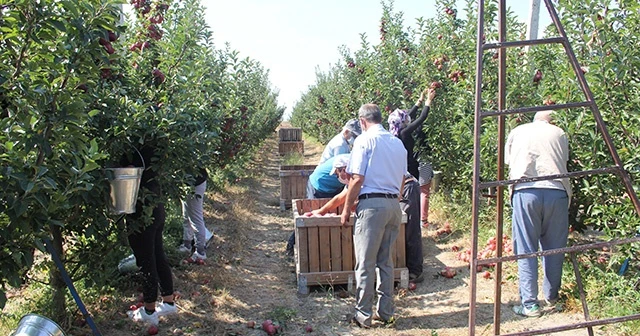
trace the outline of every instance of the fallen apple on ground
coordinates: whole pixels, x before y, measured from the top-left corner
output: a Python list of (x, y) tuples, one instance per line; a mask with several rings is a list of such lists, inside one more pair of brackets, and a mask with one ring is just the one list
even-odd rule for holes
[(444, 267), (446, 268), (441, 271), (440, 270), (440, 275), (447, 278), (453, 278), (457, 273), (457, 271), (448, 267)]
[(158, 331), (158, 327), (154, 325), (152, 325), (148, 328), (147, 333), (150, 335), (157, 335), (159, 330)]

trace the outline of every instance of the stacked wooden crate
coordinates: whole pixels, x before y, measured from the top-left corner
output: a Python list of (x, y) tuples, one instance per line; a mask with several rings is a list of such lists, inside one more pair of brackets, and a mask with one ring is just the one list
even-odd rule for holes
[(304, 154), (304, 143), (302, 139), (302, 128), (280, 128), (278, 132), (279, 132), (279, 154), (282, 156), (292, 153), (298, 153), (302, 155)]
[(309, 177), (316, 167), (316, 165), (281, 165), (279, 170), (280, 184), (280, 208), (283, 210), (290, 208), (294, 199), (306, 198), (306, 190)]

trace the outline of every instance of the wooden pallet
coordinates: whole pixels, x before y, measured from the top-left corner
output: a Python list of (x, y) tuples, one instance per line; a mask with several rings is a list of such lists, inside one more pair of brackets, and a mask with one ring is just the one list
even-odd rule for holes
[(315, 170), (316, 165), (281, 165), (279, 170), (280, 184), (280, 208), (284, 210), (291, 207), (293, 199), (302, 199), (306, 198), (306, 192), (309, 175)]
[[(296, 239), (295, 246), (296, 273), (298, 285), (298, 294), (309, 294), (309, 286), (347, 284), (350, 292), (355, 282), (355, 260), (353, 242), (353, 226), (354, 218), (348, 226), (342, 226), (340, 220), (341, 206), (330, 214), (322, 217), (306, 217), (302, 214), (321, 207), (331, 199), (294, 199), (292, 203)], [(392, 255), (394, 263), (394, 279), (399, 282), (401, 288), (408, 288), (408, 271), (406, 267), (405, 238), (406, 215), (404, 213), (397, 240), (392, 247)]]

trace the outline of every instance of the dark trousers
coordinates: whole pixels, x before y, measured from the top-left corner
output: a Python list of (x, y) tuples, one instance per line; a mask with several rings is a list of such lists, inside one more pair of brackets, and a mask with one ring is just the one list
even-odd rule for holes
[[(136, 213), (127, 216), (126, 221), (129, 232), (128, 241), (136, 259), (136, 263), (141, 269), (143, 277), (142, 285), (144, 302), (147, 303), (156, 302), (159, 289), (162, 296), (168, 296), (173, 294), (174, 289), (173, 284), (172, 271), (163, 247), (163, 231), (166, 217), (164, 204), (160, 203), (155, 205), (152, 212), (152, 222), (145, 225), (143, 216), (142, 216), (144, 208), (152, 205), (138, 201), (136, 205)], [(157, 195), (161, 195), (161, 190), (159, 184), (153, 179), (154, 175), (148, 174), (145, 170), (140, 188), (142, 192), (151, 192)]]
[(128, 240), (135, 256), (137, 264), (141, 269), (143, 276), (143, 280), (142, 284), (144, 301), (145, 303), (156, 302), (159, 288), (162, 296), (173, 295), (173, 285), (172, 272), (167, 258), (164, 252), (162, 237), (165, 219), (165, 209), (163, 204), (159, 204), (153, 210), (153, 222), (142, 230), (134, 232), (128, 236)]
[(410, 273), (416, 275), (420, 275), (423, 271), (423, 252), (420, 219), (420, 184), (416, 181), (409, 181), (405, 183), (403, 193), (403, 199), (400, 203), (401, 209), (407, 214), (407, 223), (405, 227), (405, 245), (406, 261), (407, 267)]

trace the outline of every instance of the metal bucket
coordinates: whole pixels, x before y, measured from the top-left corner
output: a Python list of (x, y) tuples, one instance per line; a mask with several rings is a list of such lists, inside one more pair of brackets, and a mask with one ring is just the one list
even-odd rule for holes
[(104, 170), (110, 183), (110, 200), (109, 209), (111, 214), (130, 214), (135, 213), (136, 209), (135, 209), (140, 182), (144, 168), (132, 167), (128, 168), (108, 168)]
[(18, 327), (15, 331), (11, 336), (65, 336), (62, 330), (56, 323), (45, 317), (37, 314), (29, 314), (22, 317), (19, 323)]

